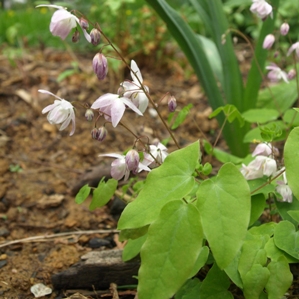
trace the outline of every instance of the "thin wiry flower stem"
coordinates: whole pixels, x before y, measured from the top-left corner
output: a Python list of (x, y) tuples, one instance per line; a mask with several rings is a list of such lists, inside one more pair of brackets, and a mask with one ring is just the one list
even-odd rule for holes
[(124, 63), (129, 70), (133, 73), (134, 73), (143, 91), (154, 108), (157, 112), (165, 128), (166, 128), (177, 147), (179, 149), (180, 147), (177, 141), (172, 132), (168, 126), (166, 122), (160, 113), (155, 103), (142, 83), (139, 78), (131, 68), (122, 55), (113, 44), (110, 40), (101, 29), (99, 25), (96, 22), (95, 27), (98, 31), (99, 29), (99, 31), (116, 53)]

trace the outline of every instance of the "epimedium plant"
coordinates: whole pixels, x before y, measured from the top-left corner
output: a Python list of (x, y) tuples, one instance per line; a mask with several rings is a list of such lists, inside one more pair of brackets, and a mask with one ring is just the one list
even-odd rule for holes
[[(177, 299), (210, 298), (233, 298), (233, 294), (243, 294), (246, 299), (281, 298), (292, 284), (293, 277), (288, 264), (299, 262), (298, 232), (299, 216), (299, 185), (297, 181), (299, 133), (295, 120), (297, 111), (293, 109), (293, 116), (284, 116), (285, 128), (279, 128), (277, 121), (266, 125), (261, 124), (277, 120), (281, 113), (267, 110), (250, 111), (252, 103), (246, 100), (246, 96), (257, 94), (262, 74), (256, 71), (262, 67), (265, 53), (260, 51), (258, 42), (246, 89), (252, 84), (258, 89), (244, 91), (235, 59), (232, 55), (232, 46), (221, 10), (221, 1), (198, 1), (198, 9), (209, 9), (209, 17), (214, 19), (211, 29), (217, 40), (216, 44), (227, 76), (222, 76), (222, 86), (228, 105), (223, 105), (224, 101), (210, 66), (205, 58), (203, 47), (179, 18), (162, 0), (157, 0), (155, 9), (163, 11), (161, 15), (175, 23), (179, 37), (186, 41), (185, 51), (195, 62), (194, 66), (208, 95), (215, 94), (211, 104), (214, 109), (212, 116), (218, 115), (222, 125), (220, 130), (225, 134), (238, 132), (230, 137), (232, 149), (234, 143), (238, 143), (245, 154), (240, 134), (249, 131), (239, 131), (239, 124), (259, 122), (259, 142), (252, 154), (243, 159), (220, 151), (206, 140), (196, 141), (182, 149), (160, 112), (160, 101), (154, 101), (147, 86), (143, 84), (143, 77), (135, 61), (128, 64), (97, 23), (93, 23), (77, 11), (70, 12), (61, 6), (43, 5), (55, 9), (50, 26), (51, 33), (64, 39), (74, 30), (72, 41), (78, 41), (81, 30), (88, 42), (98, 45), (103, 38), (106, 46), (110, 46), (130, 71), (131, 79), (121, 83), (117, 94), (109, 93), (102, 95), (91, 104), (84, 104), (87, 120), (95, 120), (95, 125), (91, 132), (92, 139), (103, 141), (108, 133), (106, 126), (116, 127), (120, 125), (127, 129), (135, 139), (132, 148), (123, 154), (107, 153), (100, 155), (115, 158), (111, 165), (111, 180), (102, 179), (97, 188), (84, 185), (76, 197), (76, 202), (81, 203), (93, 192), (90, 210), (106, 204), (117, 191), (118, 180), (128, 180), (131, 173), (135, 175), (142, 171), (148, 171), (147, 179), (134, 185), (135, 195), (125, 198), (128, 203), (119, 220), (120, 240), (127, 241), (123, 254), (124, 261), (128, 261), (140, 254), (141, 264), (138, 275), (138, 299), (165, 299), (173, 297)], [(150, 104), (178, 148), (168, 155), (167, 147), (158, 141), (138, 136), (122, 122), (123, 115), (128, 108), (141, 117), (147, 110)], [(70, 135), (75, 133), (75, 105), (46, 90), (38, 90), (55, 97), (54, 103), (43, 109), (50, 123), (61, 125), (60, 131), (72, 124)], [(274, 42), (272, 34), (272, 6), (264, 0), (253, 0), (250, 10), (265, 22), (262, 31), (263, 49), (270, 49)], [(92, 60), (93, 69), (99, 80), (105, 79), (108, 71), (108, 61), (103, 53), (104, 47)], [(202, 150), (215, 155), (223, 164), (216, 175), (211, 175), (211, 164), (202, 162)], [(289, 76), (276, 65), (269, 68), (268, 78), (273, 81), (283, 80), (288, 81), (295, 73)], [(174, 97), (168, 93), (162, 99), (167, 101), (169, 111), (174, 112), (178, 106)], [(178, 113), (176, 126), (181, 125), (191, 107), (187, 106)], [(285, 141), (283, 157), (273, 142), (278, 138)], [(289, 28), (283, 23), (281, 34), (286, 35)], [(299, 49), (296, 43), (291, 46), (288, 54)], [(197, 275), (202, 268), (206, 273), (204, 280)], [(273, 221), (273, 213), (280, 215), (280, 221)], [(272, 4), (278, 9), (278, 0), (273, 0)], [(227, 121), (233, 124), (225, 131)], [(89, 23), (94, 28), (89, 32)], [(265, 210), (267, 217), (261, 217)], [(252, 74), (259, 74), (255, 79)]]

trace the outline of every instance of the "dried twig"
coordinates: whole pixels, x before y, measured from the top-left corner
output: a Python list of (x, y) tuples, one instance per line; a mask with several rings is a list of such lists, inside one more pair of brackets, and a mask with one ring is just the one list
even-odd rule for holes
[(54, 234), (48, 235), (35, 236), (16, 240), (9, 241), (4, 243), (0, 244), (0, 248), (1, 248), (15, 244), (21, 243), (32, 242), (41, 242), (47, 240), (49, 240), (66, 236), (78, 235), (95, 234), (105, 234), (118, 233), (119, 231), (115, 229), (110, 229), (112, 230), (95, 230), (79, 231), (67, 232)]

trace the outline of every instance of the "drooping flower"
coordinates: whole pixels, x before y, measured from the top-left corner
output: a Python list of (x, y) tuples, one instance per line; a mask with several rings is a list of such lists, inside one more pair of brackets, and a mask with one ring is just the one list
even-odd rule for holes
[(276, 183), (279, 185), (276, 187), (276, 191), (282, 196), (282, 200), (283, 202), (287, 202), (291, 203), (293, 199), (292, 192), (292, 191), (288, 184), (287, 183), (286, 172), (284, 172), (283, 175), (283, 180), (278, 180)]
[(277, 165), (275, 160), (271, 158), (264, 156), (256, 156), (256, 158), (252, 161), (247, 166), (243, 164), (240, 170), (244, 177), (248, 180), (252, 180), (254, 179), (263, 177), (264, 175), (269, 177), (273, 175), (277, 170)]
[(107, 75), (108, 71), (108, 63), (106, 58), (102, 53), (98, 53), (94, 56), (92, 64), (94, 71), (97, 76), (99, 80), (103, 80)]
[(127, 106), (133, 110), (136, 114), (143, 115), (129, 99), (125, 97), (121, 97), (117, 94), (115, 94), (107, 93), (98, 98), (92, 105), (91, 108), (94, 109), (99, 109), (103, 114), (104, 112), (104, 116), (107, 120), (112, 122), (113, 127), (116, 127), (121, 119)]
[(46, 7), (55, 8), (57, 9), (54, 13), (51, 19), (50, 27), (50, 31), (54, 36), (58, 36), (63, 40), (67, 37), (71, 30), (77, 26), (77, 23), (82, 29), (85, 37), (88, 42), (92, 42), (90, 36), (87, 32), (84, 24), (82, 28), (82, 26), (80, 20), (74, 15), (65, 9), (64, 7), (55, 5), (38, 5), (37, 8), (40, 7)]
[(125, 160), (129, 170), (135, 172), (137, 170), (139, 163), (140, 159), (139, 154), (135, 149), (130, 149), (125, 156)]
[(73, 105), (69, 102), (63, 99), (48, 91), (44, 90), (38, 90), (38, 92), (48, 94), (54, 96), (57, 100), (54, 101), (54, 104), (52, 104), (44, 108), (42, 111), (43, 114), (49, 112), (47, 116), (47, 118), (50, 124), (61, 124), (60, 131), (63, 130), (72, 122), (72, 129), (70, 133), (70, 136), (74, 134), (75, 130), (75, 114)]
[(261, 19), (264, 20), (270, 15), (272, 16), (272, 6), (264, 0), (252, 0), (253, 2), (250, 8), (250, 11), (255, 14)]
[(289, 49), (287, 53), (287, 57), (288, 56), (294, 51), (296, 52), (297, 57), (299, 57), (299, 42), (297, 42), (293, 44), (292, 45)]
[(268, 34), (265, 38), (263, 44), (263, 48), (266, 49), (270, 49), (274, 43), (275, 41), (275, 36), (272, 34)]
[(275, 147), (270, 144), (272, 143), (263, 142), (265, 143), (259, 143), (256, 147), (252, 154), (253, 157), (260, 155), (265, 156), (274, 156), (279, 154), (278, 149)]
[[(121, 83), (121, 87), (123, 87), (123, 96), (131, 99), (135, 106), (143, 113), (146, 109), (148, 105), (148, 99), (144, 91), (141, 86), (143, 82), (143, 78), (141, 74), (140, 70), (134, 60), (132, 60), (131, 63), (131, 76), (133, 81), (125, 81)], [(147, 92), (148, 92), (148, 87), (144, 85), (143, 85)]]
[[(109, 154), (102, 154), (98, 156), (103, 156), (115, 158), (117, 159), (113, 161), (111, 165), (111, 175), (113, 179), (119, 180), (123, 178), (124, 176), (124, 181), (125, 181), (129, 178), (130, 172), (130, 171), (126, 162), (126, 160), (125, 155), (124, 155), (113, 153)], [(145, 171), (150, 171), (151, 169), (144, 164), (139, 162), (136, 172), (137, 173), (138, 173), (144, 170)]]
[(101, 39), (101, 35), (98, 29), (94, 28), (90, 31), (91, 43), (96, 46), (97, 45), (99, 44)]
[(281, 80), (282, 79), (287, 83), (289, 83), (288, 78), (286, 72), (282, 71), (279, 67), (275, 65), (271, 65), (266, 67), (267, 70), (270, 70), (267, 76), (271, 82), (277, 82)]
[(156, 142), (156, 143), (149, 146), (149, 150), (148, 154), (146, 151), (144, 154), (144, 163), (146, 160), (146, 165), (152, 168), (156, 167), (163, 163), (168, 154), (167, 149), (162, 143), (158, 142)]

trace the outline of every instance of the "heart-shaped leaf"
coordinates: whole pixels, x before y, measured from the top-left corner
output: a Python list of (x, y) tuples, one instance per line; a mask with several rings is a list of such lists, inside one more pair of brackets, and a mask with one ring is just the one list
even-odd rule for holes
[(297, 259), (299, 259), (299, 232), (296, 232), (295, 227), (292, 223), (286, 220), (278, 223), (275, 229), (274, 234), (274, 242), (277, 247)]

